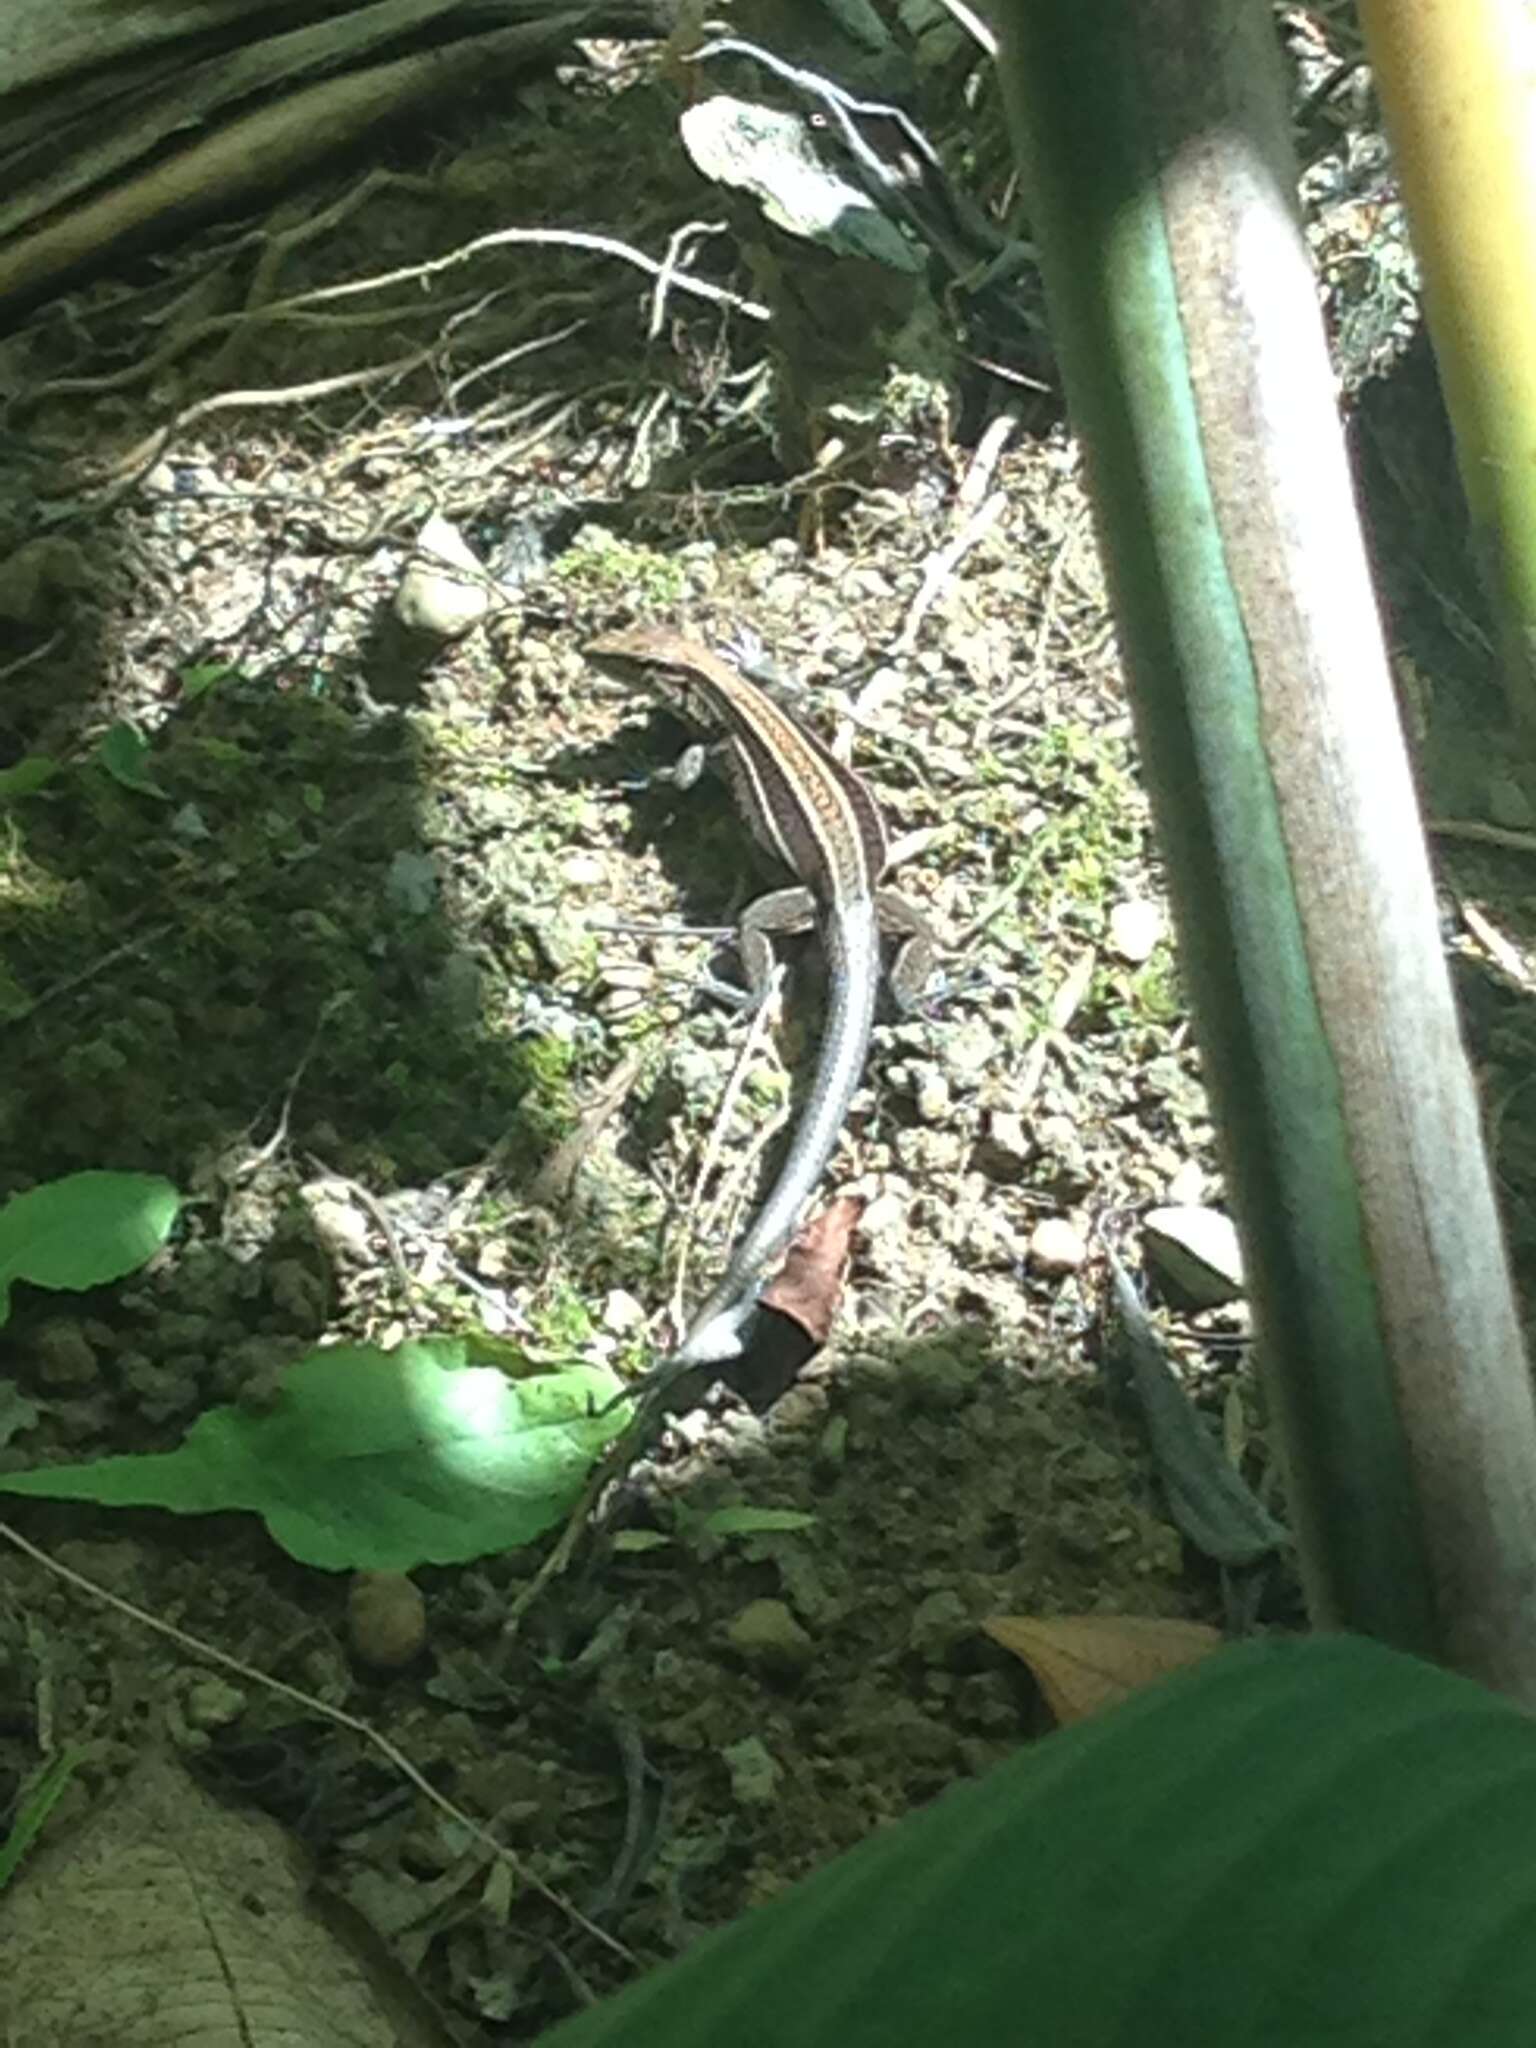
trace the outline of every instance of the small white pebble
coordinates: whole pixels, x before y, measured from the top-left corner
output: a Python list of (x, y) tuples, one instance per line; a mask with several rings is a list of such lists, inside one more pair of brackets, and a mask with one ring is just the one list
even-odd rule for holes
[(605, 1298), (601, 1319), (603, 1328), (617, 1334), (624, 1334), (643, 1327), (647, 1319), (647, 1312), (635, 1296), (621, 1289), (612, 1289)]
[(1166, 1184), (1166, 1206), (1174, 1208), (1199, 1206), (1203, 1203), (1207, 1188), (1207, 1176), (1197, 1161), (1190, 1159), (1184, 1162)]
[(1022, 1167), (1029, 1159), (1032, 1148), (1023, 1119), (1016, 1111), (993, 1110), (988, 1118), (988, 1135), (991, 1147), (1003, 1161), (1012, 1166)]
[(947, 1076), (935, 1067), (924, 1062), (915, 1074), (915, 1106), (918, 1117), (925, 1123), (937, 1123), (946, 1117), (952, 1105), (952, 1094)]
[(1087, 1259), (1087, 1247), (1081, 1232), (1066, 1217), (1044, 1218), (1030, 1234), (1027, 1251), (1028, 1264), (1037, 1272), (1050, 1277), (1061, 1276), (1078, 1270)]
[(1164, 935), (1165, 921), (1161, 907), (1155, 902), (1144, 899), (1131, 899), (1116, 904), (1109, 913), (1109, 942), (1111, 950), (1121, 959), (1130, 965), (1141, 965), (1149, 958)]
[(573, 854), (562, 863), (561, 871), (563, 879), (568, 883), (578, 887), (597, 886), (609, 879), (608, 870), (604, 862), (592, 854), (582, 852)]

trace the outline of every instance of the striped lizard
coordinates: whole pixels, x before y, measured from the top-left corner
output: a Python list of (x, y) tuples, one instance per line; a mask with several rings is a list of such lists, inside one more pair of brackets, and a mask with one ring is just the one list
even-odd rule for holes
[[(757, 840), (797, 877), (797, 886), (774, 892), (749, 905), (739, 921), (738, 939), (754, 1002), (766, 995), (772, 970), (771, 933), (817, 928), (829, 964), (827, 1012), (812, 1084), (778, 1177), (729, 1255), (723, 1275), (690, 1320), (677, 1347), (634, 1387), (653, 1393), (700, 1365), (723, 1365), (743, 1354), (763, 1282), (786, 1249), (831, 1156), (865, 1066), (881, 972), (881, 928), (906, 935), (888, 980), (905, 1008), (927, 978), (936, 940), (920, 912), (881, 882), (888, 863), (888, 840), (880, 808), (861, 777), (840, 761), (808, 725), (722, 655), (670, 628), (638, 627), (605, 635), (586, 650), (591, 659), (621, 680), (672, 689), (686, 710), (720, 731), (736, 800)], [(698, 758), (676, 778), (685, 785), (698, 774)]]

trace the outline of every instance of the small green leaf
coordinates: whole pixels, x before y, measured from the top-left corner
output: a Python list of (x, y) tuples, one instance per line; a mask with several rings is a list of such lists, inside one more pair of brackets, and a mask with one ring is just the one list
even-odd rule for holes
[(0, 802), (9, 801), (35, 793), (53, 779), (60, 771), (61, 763), (52, 757), (37, 755), (25, 757), (0, 773)]
[(286, 1374), (276, 1408), (260, 1415), (225, 1406), (199, 1417), (176, 1450), (160, 1455), (124, 1456), (0, 1476), (0, 1491), (118, 1507), (153, 1506), (184, 1514), (238, 1509), (260, 1514), (273, 1538), (298, 1561), (327, 1570), (410, 1570), (419, 1565), (459, 1563), (527, 1543), (561, 1520), (573, 1505), (591, 1466), (624, 1424), (623, 1414), (596, 1414), (620, 1387), (604, 1368), (580, 1367), (515, 1383), (493, 1368), (468, 1368), (458, 1339), (408, 1342), (390, 1353), (368, 1346), (334, 1346), (311, 1351)]
[(702, 1515), (693, 1526), (702, 1534), (721, 1537), (800, 1532), (815, 1526), (817, 1517), (807, 1512), (739, 1504), (721, 1508)]
[(0, 1380), (0, 1448), (5, 1448), (15, 1436), (23, 1434), (35, 1426), (42, 1412), (38, 1405), (20, 1392), (10, 1380)]
[(157, 1176), (86, 1171), (51, 1182), (15, 1197), (0, 1208), (0, 1323), (9, 1315), (9, 1286), (18, 1279), (47, 1289), (79, 1291), (114, 1280), (142, 1266), (165, 1241), (180, 1209), (181, 1197), (169, 1181)]
[(150, 744), (131, 724), (120, 722), (109, 728), (98, 744), (97, 757), (101, 765), (120, 783), (131, 790), (170, 802), (169, 794), (154, 779), (146, 766), (151, 751)]
[(179, 673), (178, 679), (182, 696), (189, 701), (193, 701), (227, 679), (237, 676), (239, 672), (232, 664), (217, 662), (187, 665)]
[(39, 1834), (78, 1766), (83, 1752), (72, 1750), (56, 1754), (23, 1801), (8, 1835), (0, 1843), (0, 1891), (9, 1883), (25, 1854)]

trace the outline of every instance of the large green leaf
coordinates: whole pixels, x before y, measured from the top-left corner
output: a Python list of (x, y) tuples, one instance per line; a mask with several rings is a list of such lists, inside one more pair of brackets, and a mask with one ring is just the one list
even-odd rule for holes
[(314, 1350), (287, 1372), (276, 1407), (259, 1415), (231, 1405), (200, 1416), (176, 1451), (0, 1475), (0, 1492), (196, 1514), (237, 1508), (260, 1514), (273, 1538), (299, 1561), (324, 1569), (408, 1570), (423, 1563), (452, 1564), (526, 1543), (560, 1520), (572, 1505), (593, 1462), (624, 1423), (624, 1414), (594, 1415), (620, 1388), (612, 1374), (588, 1366), (513, 1383), (494, 1367), (465, 1367), (463, 1345), (454, 1340), (421, 1340), (391, 1351), (341, 1346)]
[(1230, 1648), (1103, 1715), (1037, 1743), (982, 1780), (965, 1784), (617, 1997), (542, 2037), (542, 2048), (948, 2048), (1508, 2048), (1536, 2037), (1536, 1727), (1521, 1711), (1470, 1682), (1358, 1638)]
[(182, 1202), (173, 1184), (157, 1176), (88, 1170), (43, 1185), (10, 1199), (0, 1210), (0, 1323), (8, 1317), (10, 1285), (18, 1279), (52, 1290), (81, 1290), (117, 1279), (143, 1265), (166, 1240)]

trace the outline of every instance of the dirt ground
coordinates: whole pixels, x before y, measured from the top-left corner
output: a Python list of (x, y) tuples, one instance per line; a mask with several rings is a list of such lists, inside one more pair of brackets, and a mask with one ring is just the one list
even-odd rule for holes
[[(1003, 1614), (1230, 1618), (1220, 1575), (1171, 1526), (1139, 1423), (1099, 1373), (1103, 1233), (1139, 1268), (1148, 1207), (1220, 1203), (1220, 1181), (1075, 453), (1051, 392), (899, 382), (836, 487), (788, 482), (745, 399), (761, 340), (713, 306), (679, 308), (648, 338), (648, 286), (589, 252), (521, 250), (429, 297), (436, 348), (406, 297), (369, 325), (253, 318), (179, 351), (169, 342), (241, 301), (251, 247), (217, 232), (42, 314), (6, 346), (15, 457), (0, 518), (0, 767), (46, 757), (53, 778), (0, 810), (0, 1196), (87, 1166), (165, 1173), (190, 1197), (172, 1244), (139, 1276), (80, 1298), (22, 1290), (0, 1344), (0, 1468), (167, 1447), (208, 1407), (263, 1398), (317, 1340), (467, 1331), (520, 1375), (585, 1357), (628, 1371), (654, 1354), (675, 1289), (693, 1299), (715, 1270), (815, 1037), (814, 949), (796, 953), (781, 1028), (755, 1038), (723, 1133), (713, 1133), (748, 1033), (695, 985), (718, 942), (654, 926), (727, 926), (760, 878), (727, 792), (637, 786), (678, 751), (679, 725), (598, 679), (581, 650), (606, 628), (662, 619), (709, 638), (750, 627), (846, 742), (909, 848), (901, 879), (950, 946), (948, 1001), (883, 1023), (828, 1186), (867, 1203), (833, 1344), (761, 1415), (721, 1393), (672, 1432), (566, 1571), (507, 1625), (547, 1546), (419, 1573), (427, 1642), (401, 1670), (370, 1665), (346, 1579), (297, 1566), (251, 1520), (15, 1503), (14, 1529), (104, 1591), (313, 1699), (314, 1711), (235, 1677), (13, 1552), (0, 1561), (0, 1822), (55, 1745), (80, 1758), (51, 1829), (86, 1815), (147, 1750), (170, 1751), (223, 1800), (270, 1813), (303, 1848), (355, 1941), (409, 1977), (449, 2039), (514, 2044), (1014, 1748), (1045, 1724), (1035, 1683), (979, 1626)], [(1505, 828), (1510, 846), (1439, 836), (1447, 924), (1523, 1286), (1531, 1283), (1527, 779), (1492, 743), (1479, 640), (1450, 572), (1397, 545), (1444, 476), (1382, 455), (1430, 414), (1411, 359), (1386, 398), (1362, 400), (1355, 427), (1430, 810)], [(435, 258), (501, 222), (543, 145), (466, 126), (425, 140), (386, 173), (292, 196), (263, 231), (268, 299)], [(660, 167), (672, 120), (660, 83), (606, 103), (553, 82), (532, 114), (561, 124), (567, 218), (611, 220), (617, 166), (656, 162), (626, 232), (657, 249), (697, 196)], [(1241, 1303), (1166, 1319), (1189, 1386), (1262, 1498), (1281, 1508)], [(498, 581), (490, 615), (457, 640), (404, 627), (392, 607), (427, 515), (448, 516)], [(366, 1723), (519, 1862), (522, 1884), (326, 1707)], [(913, 607), (967, 490), (994, 514), (916, 619)], [(209, 393), (260, 388), (288, 398), (201, 412), (144, 458), (143, 436)], [(1252, 1597), (1260, 1621), (1295, 1620), (1295, 1577), (1277, 1564)], [(443, 324), (492, 288), (515, 297), (504, 328)], [(86, 507), (37, 549), (40, 505)], [(394, 363), (346, 392), (312, 393), (317, 380)]]

